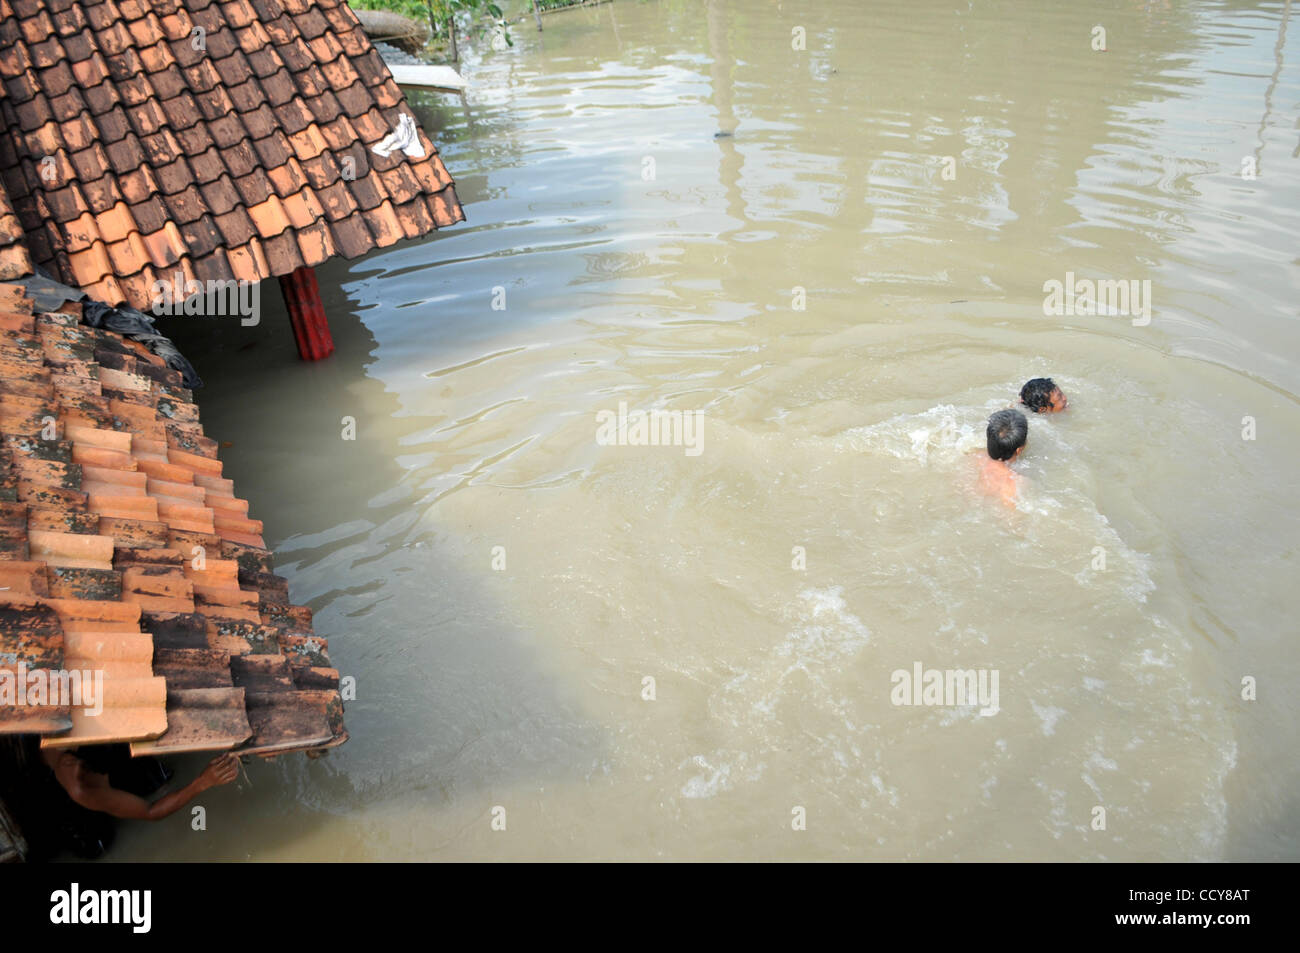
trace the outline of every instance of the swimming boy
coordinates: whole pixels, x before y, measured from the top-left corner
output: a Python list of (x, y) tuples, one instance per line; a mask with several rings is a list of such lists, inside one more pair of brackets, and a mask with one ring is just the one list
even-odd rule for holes
[(1038, 378), (1028, 381), (1022, 388), (1020, 394), (1020, 402), (1036, 413), (1060, 412), (1067, 408), (1068, 402), (1062, 390), (1049, 378)]
[(1022, 452), (1027, 441), (1028, 425), (1026, 417), (1016, 409), (996, 411), (989, 419), (986, 432), (986, 442), (988, 457), (982, 461), (981, 482), (986, 492), (999, 496), (1008, 504), (1013, 504), (1017, 493), (1017, 477), (1008, 464)]

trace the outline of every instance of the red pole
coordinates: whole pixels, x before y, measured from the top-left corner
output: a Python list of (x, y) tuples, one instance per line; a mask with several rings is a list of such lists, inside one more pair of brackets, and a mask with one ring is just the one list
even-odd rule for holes
[(305, 361), (321, 360), (334, 352), (334, 345), (320, 296), (318, 285), (313, 268), (305, 266), (279, 278), (283, 295), (295, 337), (300, 358)]

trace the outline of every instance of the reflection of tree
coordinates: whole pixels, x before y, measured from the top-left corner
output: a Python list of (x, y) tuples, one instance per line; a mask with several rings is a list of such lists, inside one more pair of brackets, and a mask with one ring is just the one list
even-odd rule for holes
[[(1264, 110), (1258, 130), (1258, 143), (1255, 151), (1256, 173), (1262, 172), (1262, 155), (1264, 147), (1264, 137), (1272, 109), (1272, 99), (1283, 69), (1286, 34), (1292, 0), (1285, 0), (1284, 6), (1278, 29), (1278, 38), (1274, 48), (1275, 68), (1264, 96)], [(1300, 157), (1300, 141), (1298, 141), (1292, 157)]]
[(744, 160), (733, 138), (738, 124), (733, 105), (734, 63), (731, 57), (728, 33), (728, 18), (724, 0), (708, 0), (706, 17), (713, 99), (718, 115), (717, 143), (720, 150), (719, 181), (725, 187), (727, 212), (738, 230), (746, 226), (745, 203), (739, 186)]
[[(1123, 3), (1106, 9), (1034, 8), (1009, 0), (981, 5), (976, 13), (957, 12), (947, 3), (910, 3), (904, 14), (827, 5), (754, 7), (722, 0), (709, 0), (704, 21), (714, 104), (723, 132), (735, 129), (738, 113), (794, 128), (797, 134), (767, 133), (766, 146), (785, 139), (801, 156), (820, 156), (843, 177), (840, 195), (829, 185), (816, 192), (793, 181), (805, 221), (846, 209), (871, 223), (873, 213), (884, 213), (883, 230), (899, 230), (897, 217), (951, 215), (939, 175), (942, 156), (956, 156), (960, 167), (955, 192), (971, 225), (1001, 230), (1033, 247), (1037, 228), (1074, 217), (1067, 204), (1092, 154), (1117, 138), (1115, 115), (1126, 108), (1198, 83), (1197, 79), (1170, 71), (1171, 59), (1184, 58), (1195, 45), (1193, 14), (1178, 5), (1137, 15)], [(745, 199), (740, 187), (742, 167), (756, 158), (742, 131), (740, 139), (719, 139), (721, 183), (727, 191), (727, 212), (744, 222)], [(1109, 25), (1111, 53), (1091, 52), (1091, 30), (1098, 22)], [(699, 27), (673, 19), (678, 45), (691, 45)], [(790, 29), (797, 25), (806, 29), (807, 51), (790, 50)], [(1100, 70), (1123, 71), (1123, 82), (1093, 80)], [(1092, 145), (1085, 153), (1066, 150), (1079, 141)], [(821, 115), (843, 122), (839, 137), (834, 123), (826, 124)], [(749, 179), (771, 179), (753, 167)], [(762, 217), (750, 195), (749, 214)]]

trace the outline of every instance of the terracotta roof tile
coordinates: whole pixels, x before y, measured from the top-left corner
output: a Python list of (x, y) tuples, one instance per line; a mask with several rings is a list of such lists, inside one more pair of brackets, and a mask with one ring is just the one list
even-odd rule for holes
[(54, 5), (48, 4), (56, 29), (60, 36), (66, 36), (71, 33), (78, 32), (86, 27), (88, 22), (80, 6), (71, 2), (61, 9), (55, 9)]
[(221, 14), (224, 19), (230, 26), (238, 28), (245, 27), (257, 21), (257, 11), (247, 2), (228, 2), (220, 4)]
[(125, 19), (130, 21), (147, 15), (151, 9), (146, 0), (118, 0), (118, 7)]
[(115, 57), (131, 49), (134, 41), (131, 33), (121, 21), (115, 21), (105, 27), (96, 29), (96, 42), (101, 52), (107, 57)]
[(65, 123), (85, 113), (89, 113), (89, 108), (78, 87), (73, 87), (61, 95), (49, 98), (49, 104), (51, 113), (58, 122)]
[[(179, 7), (175, 12), (160, 16), (160, 26), (165, 37), (169, 40), (190, 39), (194, 24), (188, 13), (183, 7)], [(155, 4), (155, 10), (160, 5)]]
[(301, 164), (308, 179), (313, 188), (322, 189), (337, 182), (342, 178), (340, 165), (334, 153), (325, 153), (314, 159), (305, 161)]
[(251, 141), (243, 140), (230, 147), (221, 150), (221, 158), (231, 175), (237, 178), (247, 175), (260, 168), (257, 155), (252, 146)]
[[(110, 332), (79, 326), (77, 312), (33, 315), (19, 288), (0, 287), (0, 665), (103, 672), (104, 712), (96, 718), (68, 706), (0, 706), (0, 732), (28, 731), (43, 734), (42, 744), (53, 747), (131, 741), (133, 752), (230, 749), (259, 754), (339, 744), (346, 740), (337, 676), (328, 659), (328, 643), (311, 633), (311, 612), (289, 605), (286, 582), (271, 572), (271, 559), (261, 538), (262, 526), (222, 475), (214, 441), (204, 435), (176, 373), (143, 348)], [(55, 416), (62, 439), (42, 438), (46, 416)], [(196, 544), (207, 548), (207, 564), (195, 567), (187, 557)], [(249, 241), (240, 250), (266, 264), (259, 242)], [(287, 247), (276, 251), (287, 266), (299, 260)], [(113, 208), (114, 228), (122, 228), (121, 209)], [(205, 260), (222, 261), (223, 250)]]
[(48, 68), (38, 71), (37, 75), (41, 92), (47, 97), (51, 98), (60, 96), (67, 92), (75, 81), (73, 74), (66, 61), (61, 61)]
[(148, 249), (138, 232), (131, 232), (126, 238), (118, 242), (108, 244), (108, 254), (116, 272), (127, 272), (129, 264), (138, 262), (148, 255)]
[(301, 164), (296, 159), (291, 157), (285, 164), (268, 172), (267, 176), (276, 194), (282, 198), (286, 198), (297, 193), (310, 185)]
[(53, 118), (53, 112), (44, 96), (37, 95), (20, 110), (18, 126), (25, 132), (30, 132), (50, 123)]
[(241, 113), (240, 119), (249, 138), (255, 141), (277, 133), (283, 134), (298, 131), (297, 129), (290, 129), (277, 123), (276, 117), (266, 103), (262, 102), (252, 110)]
[(347, 218), (330, 224), (330, 232), (332, 240), (339, 252), (346, 257), (357, 257), (374, 246), (374, 241), (361, 215), (354, 215)]
[[(95, 121), (100, 133), (98, 138), (106, 147), (118, 142), (131, 133), (131, 127), (125, 111), (122, 107), (115, 105), (101, 115), (97, 115)], [(125, 167), (132, 168), (138, 165), (138, 155), (135, 161)], [(145, 100), (139, 100), (137, 104)]]
[(252, 52), (247, 52), (247, 59), (249, 64), (256, 76), (263, 79), (285, 71), (286, 64), (275, 48), (268, 44), (262, 48)]
[(317, 265), (338, 253), (338, 249), (334, 242), (329, 228), (325, 221), (321, 220), (308, 226), (296, 230), (296, 237), (302, 259), (309, 266)]
[(143, 47), (153, 45), (162, 39), (165, 35), (158, 17), (149, 9), (142, 18), (134, 20), (127, 25), (136, 47)]
[(43, 9), (38, 11), (36, 15), (25, 18), (20, 21), (20, 29), (28, 44), (35, 44), (48, 37), (54, 32), (54, 23), (48, 14)]
[[(151, 80), (158, 89), (161, 98), (167, 99), (176, 94), (173, 90), (178, 91), (186, 86), (186, 80), (167, 41), (163, 40), (151, 45), (139, 48), (138, 52), (144, 68), (151, 76)], [(166, 72), (166, 76), (160, 79), (157, 74)]]
[(179, 39), (167, 41), (173, 56), (178, 64), (183, 68), (191, 67), (205, 60), (208, 55), (207, 51), (195, 49), (190, 36), (187, 36)]
[(186, 243), (178, 227), (173, 222), (167, 221), (162, 228), (142, 237), (145, 253), (155, 267), (164, 268), (175, 264), (186, 254), (187, 248)]
[[(68, 150), (73, 151), (80, 151), (89, 147), (97, 137), (97, 130), (89, 115), (78, 109), (77, 113), (73, 114), (62, 120), (61, 131)], [(80, 106), (85, 108), (79, 94), (74, 91), (60, 98), (59, 102), (67, 102), (74, 98)]]
[(292, 135), (302, 131), (316, 119), (316, 114), (300, 99), (296, 98), (273, 110), (274, 118), (288, 135)]
[(277, 196), (273, 195), (264, 202), (249, 208), (248, 213), (259, 233), (264, 237), (269, 237), (280, 234), (290, 224), (287, 212)]
[(234, 179), (234, 185), (240, 196), (244, 205), (248, 207), (262, 203), (272, 194), (273, 190), (271, 183), (264, 170), (260, 167), (255, 167), (246, 175)]
[(155, 99), (151, 99), (139, 105), (127, 109), (128, 115), (137, 134), (142, 137), (151, 135), (167, 124), (167, 118), (161, 107), (160, 103)]
[(343, 112), (343, 107), (331, 89), (325, 87), (320, 95), (314, 97), (308, 101), (308, 106), (317, 122), (322, 124), (330, 122), (338, 118)]
[(225, 86), (234, 86), (245, 82), (254, 72), (252, 64), (242, 51), (237, 48), (225, 56), (213, 48), (211, 54), (213, 65)]
[[(108, 77), (119, 84), (136, 76), (142, 80), (143, 63), (135, 48), (128, 45), (120, 53), (111, 55), (107, 58)], [(146, 81), (144, 89), (149, 89)]]
[(368, 212), (382, 203), (388, 195), (379, 176), (375, 174), (361, 177), (351, 183), (353, 195), (361, 210)]
[(308, 66), (300, 70), (294, 67), (293, 81), (310, 107), (313, 107), (314, 100), (332, 88), (324, 73), (316, 63), (314, 58), (304, 44)]
[(216, 214), (225, 214), (241, 201), (241, 195), (228, 175), (222, 175), (213, 181), (200, 185), (200, 190), (206, 204), (211, 211)]
[(297, 94), (295, 83), (288, 70), (282, 69), (270, 75), (261, 78), (261, 84), (268, 104), (273, 107), (281, 106), (293, 99)]
[(84, 29), (74, 34), (62, 36), (62, 44), (68, 61), (74, 63), (80, 62), (90, 57), (95, 50), (93, 36), (89, 29)]
[(58, 220), (63, 222), (75, 220), (85, 213), (89, 212), (89, 206), (80, 189), (75, 186), (71, 186), (55, 190), (47, 194), (46, 199), (53, 213)]
[(159, 195), (160, 189), (155, 189), (143, 202), (131, 205), (132, 214), (143, 234), (150, 234), (161, 229), (168, 219), (168, 212)]
[(313, 154), (304, 158), (314, 158), (327, 148), (336, 155), (341, 152), (362, 141), (357, 130), (346, 115), (340, 115), (336, 120), (317, 127), (323, 139), (322, 147)]
[(408, 238), (415, 238), (425, 234), (434, 227), (434, 217), (423, 197), (413, 199), (409, 202), (398, 206), (397, 213)]
[(237, 118), (233, 115), (226, 115), (208, 122), (208, 129), (217, 146), (223, 149), (231, 147), (245, 138), (246, 132)]
[[(142, 56), (141, 60), (150, 73), (149, 78), (159, 100), (166, 101), (172, 99), (187, 90), (187, 85), (178, 65), (172, 61), (168, 61), (160, 52), (158, 58), (152, 61), (153, 65)], [(162, 49), (162, 43), (154, 48), (146, 48), (146, 51), (153, 49)]]
[(342, 55), (341, 47), (330, 37), (326, 36), (317, 39), (309, 44), (326, 79), (335, 90), (345, 89), (355, 83), (360, 74), (352, 61)]
[(159, 184), (164, 195), (170, 196), (183, 191), (194, 182), (194, 175), (188, 163), (177, 152), (172, 154), (172, 158), (165, 162), (161, 161), (154, 163), (153, 167), (156, 180)]
[(96, 30), (103, 29), (114, 22), (121, 19), (120, 12), (112, 0), (106, 0), (108, 2), (87, 4), (85, 11), (92, 27)]
[(356, 211), (356, 203), (352, 199), (352, 195), (342, 178), (333, 185), (324, 187), (324, 189), (316, 189), (316, 195), (325, 211), (325, 215), (332, 222), (351, 215)]
[(205, 11), (191, 11), (195, 24), (206, 30), (205, 41), (207, 45), (206, 54), (215, 60), (226, 59), (239, 50), (232, 31), (226, 28), (214, 6)]
[(145, 165), (120, 177), (115, 180), (122, 196), (128, 203), (133, 205), (144, 202), (157, 193), (160, 188), (150, 169)]
[(265, 98), (260, 84), (255, 77), (251, 77), (243, 82), (225, 88), (236, 109), (242, 113), (249, 112), (264, 104)]
[(297, 238), (292, 229), (287, 229), (278, 235), (266, 239), (264, 247), (268, 262), (273, 271), (292, 271), (307, 264), (302, 255)]
[(181, 65), (180, 70), (191, 91), (196, 94), (210, 90), (221, 82), (221, 77), (217, 72), (211, 59), (206, 57), (190, 65)]
[(390, 109), (398, 106), (405, 100), (396, 82), (390, 78), (377, 85), (372, 86), (371, 90), (377, 104), (384, 109)]
[(409, 166), (404, 163), (385, 171), (380, 172), (379, 176), (386, 190), (396, 204), (403, 205), (411, 201), (421, 194), (422, 190), (421, 184), (410, 170)]
[(172, 215), (173, 220), (179, 225), (198, 220), (200, 216), (206, 215), (211, 211), (203, 201), (203, 197), (199, 193), (198, 187), (190, 185), (179, 191), (165, 196), (162, 200)]
[(184, 127), (173, 121), (172, 127), (185, 153), (190, 156), (195, 156), (215, 148), (215, 143), (208, 133), (206, 125), (196, 121), (199, 114), (197, 105), (191, 95), (187, 92), (164, 103), (164, 109), (172, 115), (182, 113), (191, 117), (192, 121), (190, 126)]
[(222, 244), (224, 237), (211, 215), (204, 215), (199, 220), (180, 226), (180, 232), (183, 237), (187, 250), (187, 254), (196, 258), (201, 258), (210, 254)]
[(184, 153), (183, 147), (178, 139), (169, 128), (164, 127), (157, 133), (141, 140), (141, 145), (145, 156), (150, 164), (156, 167), (165, 167), (184, 161), (182, 157)]
[(289, 139), (278, 129), (270, 135), (253, 142), (253, 147), (263, 166), (269, 169), (274, 169), (285, 164), (295, 153), (300, 158), (309, 158), (320, 153), (320, 149), (312, 151), (319, 141), (323, 149), (323, 142), (318, 131), (308, 129)]
[(345, 54), (349, 56), (357, 56), (364, 55), (365, 51), (370, 48), (370, 43), (362, 29), (358, 26), (349, 31), (341, 30), (337, 34), (339, 42)]
[(90, 87), (81, 87), (82, 95), (92, 116), (98, 116), (106, 112), (122, 101), (114, 84), (110, 82), (103, 82), (96, 86)]
[[(119, 176), (126, 175), (137, 168), (141, 167), (139, 158), (143, 150), (138, 138), (128, 129), (125, 135), (109, 143), (106, 150), (102, 150), (107, 160), (107, 167)], [(73, 155), (72, 160), (79, 172), (81, 168), (78, 164), (78, 153)], [(84, 173), (81, 178), (89, 178)], [(93, 149), (100, 149), (97, 144)], [(87, 153), (93, 151), (88, 148)]]
[(249, 215), (246, 207), (241, 205), (224, 214), (218, 214), (214, 216), (217, 225), (227, 240), (227, 250), (231, 251), (231, 245), (238, 247), (242, 245), (257, 234), (257, 229)]

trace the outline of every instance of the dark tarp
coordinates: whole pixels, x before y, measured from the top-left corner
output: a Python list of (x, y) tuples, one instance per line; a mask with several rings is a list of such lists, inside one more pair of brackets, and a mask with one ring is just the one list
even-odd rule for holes
[(110, 330), (143, 344), (153, 353), (163, 359), (169, 367), (181, 373), (185, 387), (192, 390), (202, 386), (202, 381), (193, 367), (168, 338), (158, 333), (151, 318), (136, 309), (126, 306), (114, 308), (99, 302), (89, 301), (83, 292), (55, 281), (40, 272), (15, 282), (25, 289), (27, 296), (33, 300), (33, 309), (37, 312), (55, 312), (66, 302), (83, 302), (82, 324)]

